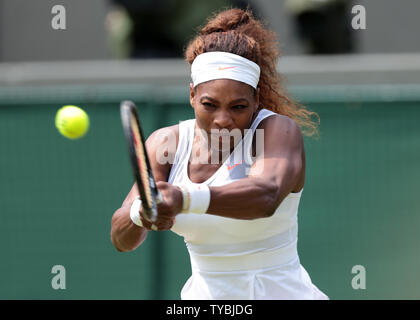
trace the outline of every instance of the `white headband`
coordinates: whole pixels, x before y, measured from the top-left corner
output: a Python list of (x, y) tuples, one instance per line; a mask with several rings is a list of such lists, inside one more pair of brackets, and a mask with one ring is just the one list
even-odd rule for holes
[(191, 68), (191, 76), (194, 87), (201, 83), (212, 80), (221, 79), (230, 79), (242, 82), (248, 84), (256, 89), (259, 81), (260, 73), (260, 67), (255, 63), (241, 56), (235, 54), (224, 52), (207, 52), (197, 56), (193, 62)]

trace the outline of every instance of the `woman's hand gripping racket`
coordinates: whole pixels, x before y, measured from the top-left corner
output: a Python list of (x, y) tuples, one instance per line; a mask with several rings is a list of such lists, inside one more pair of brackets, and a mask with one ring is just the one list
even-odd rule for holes
[(123, 101), (120, 106), (120, 110), (123, 128), (128, 145), (129, 153), (135, 179), (137, 183), (138, 189), (142, 202), (142, 214), (145, 219), (152, 223), (156, 222), (158, 214), (157, 208), (157, 204), (162, 201), (162, 197), (156, 186), (149, 160), (146, 150), (144, 138), (140, 124), (136, 106), (132, 101)]

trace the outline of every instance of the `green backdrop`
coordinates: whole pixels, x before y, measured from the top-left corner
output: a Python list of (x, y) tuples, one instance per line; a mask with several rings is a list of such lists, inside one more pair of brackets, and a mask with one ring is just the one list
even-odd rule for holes
[[(133, 99), (141, 109), (142, 122), (147, 135), (157, 128), (193, 117), (192, 109), (188, 105), (187, 86), (154, 88), (129, 84), (112, 85), (73, 85), (10, 87), (0, 87), (0, 299), (179, 299), (180, 290), (190, 274), (189, 258), (182, 238), (170, 232), (152, 232), (142, 246), (130, 253), (118, 253), (110, 241), (110, 223), (113, 212), (120, 206), (132, 184), (131, 170), (119, 116), (119, 102), (124, 99)], [(291, 92), (309, 108), (319, 113), (321, 122), (319, 139), (305, 138), (307, 161), (306, 183), (299, 211), (299, 253), (301, 261), (316, 285), (333, 299), (419, 299), (420, 241), (420, 205), (418, 201), (420, 150), (420, 86), (357, 86), (347, 87), (292, 87)], [(88, 112), (91, 122), (90, 132), (83, 139), (72, 141), (59, 135), (54, 125), (55, 113), (62, 105), (77, 104)], [(66, 269), (66, 290), (53, 290), (51, 283), (53, 278), (52, 267), (60, 264)], [(360, 264), (366, 269), (366, 289), (355, 290), (352, 286), (352, 267)]]

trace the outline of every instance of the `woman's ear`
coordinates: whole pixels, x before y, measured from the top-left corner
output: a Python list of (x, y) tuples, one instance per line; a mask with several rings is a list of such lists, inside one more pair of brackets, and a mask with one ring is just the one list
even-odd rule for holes
[(190, 104), (193, 109), (194, 109), (194, 103), (195, 103), (194, 101), (195, 95), (193, 83), (190, 83)]

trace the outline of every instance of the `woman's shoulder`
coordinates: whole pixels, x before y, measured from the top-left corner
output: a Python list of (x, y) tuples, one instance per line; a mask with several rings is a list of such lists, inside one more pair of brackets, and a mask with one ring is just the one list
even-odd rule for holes
[(194, 127), (195, 121), (195, 119), (187, 119), (189, 120), (180, 121), (179, 124), (174, 125), (160, 128), (154, 131), (150, 136), (150, 138), (154, 139), (161, 136), (174, 136), (178, 139), (180, 131), (181, 130), (182, 130), (186, 127)]
[(146, 144), (150, 145), (152, 147), (156, 147), (163, 144), (169, 144), (169, 147), (171, 147), (170, 144), (175, 142), (175, 149), (177, 144), (179, 135), (179, 124), (174, 125), (160, 128), (151, 133), (147, 140)]
[(160, 128), (154, 131), (151, 135), (151, 136), (153, 135), (170, 134), (178, 135), (179, 133), (179, 124), (175, 124), (177, 125), (168, 126)]
[(148, 155), (152, 165), (153, 171), (159, 175), (161, 180), (165, 177), (167, 179), (170, 169), (175, 157), (178, 142), (179, 130), (179, 125), (172, 125), (174, 126), (163, 127), (156, 130), (149, 136), (146, 142), (146, 146)]
[(279, 130), (280, 129), (293, 133), (300, 135), (301, 131), (296, 121), (289, 117), (285, 115), (278, 114), (270, 111), (270, 110), (263, 109), (267, 115), (258, 123), (257, 129)]
[(171, 125), (173, 126), (163, 127), (156, 130), (150, 134), (146, 141), (146, 146), (148, 153), (152, 154), (156, 156), (159, 154), (162, 156), (171, 158), (175, 155), (178, 143), (179, 131), (179, 125)]

